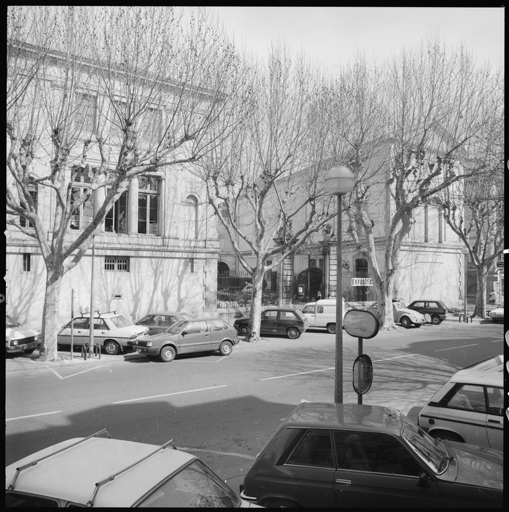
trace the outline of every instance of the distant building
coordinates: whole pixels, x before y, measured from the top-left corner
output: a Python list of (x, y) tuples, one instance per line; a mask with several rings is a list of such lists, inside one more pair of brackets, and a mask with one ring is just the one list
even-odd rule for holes
[[(441, 208), (433, 205), (423, 205), (414, 211), (414, 221), (410, 233), (403, 242), (392, 296), (408, 302), (423, 298), (439, 299), (450, 305), (455, 305), (463, 301), (463, 258), (459, 239), (445, 222)], [(314, 299), (320, 289), (323, 296), (336, 295), (336, 219), (330, 225), (310, 237), (308, 243), (296, 254), (285, 261), (284, 268), (275, 269), (266, 276), (267, 285), (276, 288), (280, 280), (274, 275), (283, 272), (283, 282), (288, 283), (284, 295), (291, 300), (300, 302)], [(347, 301), (375, 301), (374, 289), (371, 285), (371, 272), (368, 261), (356, 248), (352, 240), (347, 234), (348, 222), (347, 216), (343, 214), (343, 288), (342, 292)], [(379, 175), (378, 183), (373, 185), (371, 197), (376, 198), (369, 205), (370, 214), (377, 220), (375, 228), (375, 243), (379, 264), (383, 266), (386, 235), (394, 206), (388, 187), (389, 177), (389, 165), (381, 166), (383, 173)], [(228, 234), (219, 226), (220, 238), (224, 240), (219, 260), (227, 262), (233, 268), (234, 251), (228, 244)], [(379, 152), (388, 161), (386, 153), (391, 150), (388, 142)], [(453, 184), (457, 189), (461, 194), (461, 184)], [(248, 250), (247, 246), (241, 244), (241, 248)], [(299, 221), (294, 220), (295, 227)], [(249, 230), (247, 221), (245, 228)], [(456, 161), (455, 166), (461, 165)]]

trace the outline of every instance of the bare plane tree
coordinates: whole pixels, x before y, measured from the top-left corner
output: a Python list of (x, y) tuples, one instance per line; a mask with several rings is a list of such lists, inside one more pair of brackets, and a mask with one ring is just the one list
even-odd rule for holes
[[(487, 67), (477, 67), (465, 48), (447, 52), (441, 41), (432, 38), (415, 51), (405, 50), (386, 65), (383, 73), (367, 67), (361, 58), (349, 70), (350, 77), (343, 86), (351, 99), (335, 109), (338, 113), (338, 127), (340, 119), (355, 116), (361, 119), (354, 130), (347, 124), (347, 130), (337, 132), (337, 139), (348, 142), (350, 149), (344, 161), (357, 175), (357, 184), (351, 195), (349, 212), (351, 220), (349, 230), (359, 250), (368, 260), (377, 299), (381, 307), (382, 328), (395, 329), (391, 304), (402, 244), (410, 232), (418, 209), (442, 191), (451, 187), (458, 188), (471, 171), (462, 165), (465, 160), (476, 155), (469, 155), (472, 140), (485, 130), (500, 107), (502, 97), (497, 82), (497, 75)], [(379, 215), (380, 210), (372, 207), (384, 197), (389, 197), (389, 206), (384, 216)], [(382, 246), (379, 233), (384, 233)]]
[[(195, 162), (212, 150), (235, 129), (230, 113), (244, 90), (244, 75), (234, 48), (202, 10), (196, 10), (184, 21), (182, 11), (169, 7), (10, 6), (8, 19), (7, 136), (7, 223), (38, 242), (47, 270), (43, 322), (41, 359), (57, 360), (57, 316), (62, 276), (77, 265), (89, 246), (94, 232), (135, 175)], [(90, 223), (77, 236), (69, 238), (69, 224), (79, 208), (100, 191), (103, 196), (102, 205), (94, 212)], [(50, 229), (46, 228), (42, 218), (49, 213), (39, 211), (35, 192), (53, 197)], [(88, 181), (84, 193), (77, 195), (73, 184), (84, 176)]]
[(237, 114), (244, 120), (224, 145), (217, 148), (201, 161), (202, 176), (208, 184), (209, 200), (230, 238), (236, 254), (242, 266), (252, 277), (253, 286), (249, 325), (251, 341), (259, 341), (263, 277), (266, 272), (278, 266), (282, 261), (300, 248), (311, 234), (315, 232), (336, 214), (328, 209), (330, 198), (323, 186), (323, 177), (330, 163), (330, 154), (327, 150), (327, 121), (325, 108), (331, 89), (319, 72), (308, 65), (302, 57), (294, 58), (284, 45), (274, 45), (271, 49), (266, 68), (253, 66), (252, 82), (253, 86), (249, 100)]

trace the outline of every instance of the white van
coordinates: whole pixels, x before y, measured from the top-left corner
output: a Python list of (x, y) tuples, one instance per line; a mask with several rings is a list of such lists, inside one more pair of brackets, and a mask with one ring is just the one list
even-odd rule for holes
[[(336, 299), (320, 299), (319, 301), (307, 303), (301, 313), (308, 319), (309, 323), (308, 328), (325, 328), (330, 333), (336, 333)], [(345, 302), (343, 298), (343, 320), (345, 313)]]

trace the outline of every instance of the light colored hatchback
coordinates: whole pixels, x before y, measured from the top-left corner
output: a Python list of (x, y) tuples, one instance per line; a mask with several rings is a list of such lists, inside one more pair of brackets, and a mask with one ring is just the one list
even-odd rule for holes
[(433, 437), (449, 440), (463, 442), (503, 450), (503, 372), (495, 369), (484, 371), (475, 369), (465, 369), (458, 372), (432, 397), (430, 401), (419, 413), (418, 422), (419, 426)]
[(109, 432), (105, 429), (89, 437), (70, 439), (37, 452), (6, 467), (6, 506), (23, 508), (34, 507), (123, 507), (232, 508), (253, 506), (244, 501), (205, 464), (195, 456), (171, 446), (169, 441), (161, 446), (129, 441), (98, 437)]

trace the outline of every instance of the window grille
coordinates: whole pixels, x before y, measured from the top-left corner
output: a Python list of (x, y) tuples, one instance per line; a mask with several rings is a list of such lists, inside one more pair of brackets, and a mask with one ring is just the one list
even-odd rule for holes
[(105, 265), (104, 267), (105, 271), (116, 272), (130, 272), (130, 257), (105, 256)]

